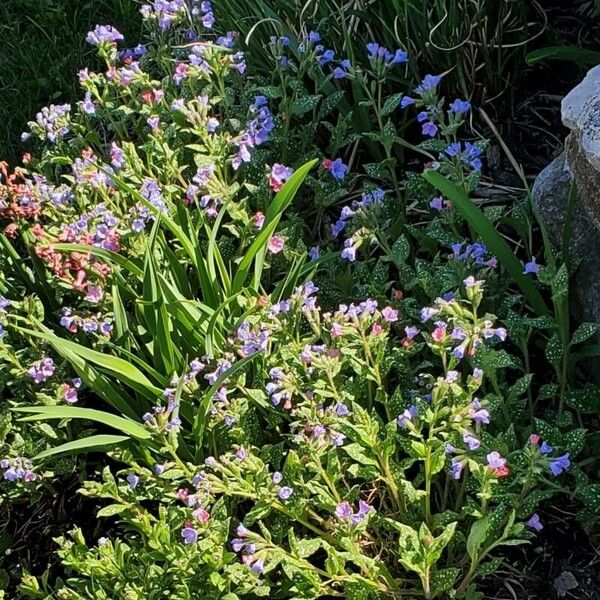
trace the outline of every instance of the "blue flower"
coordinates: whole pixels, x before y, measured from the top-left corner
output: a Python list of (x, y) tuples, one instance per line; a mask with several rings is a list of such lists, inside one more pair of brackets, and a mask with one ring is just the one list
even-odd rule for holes
[(448, 156), (453, 157), (457, 155), (461, 152), (461, 146), (460, 142), (455, 142), (451, 144), (445, 149), (445, 152)]
[(182, 529), (181, 534), (185, 544), (188, 545), (196, 543), (198, 538), (198, 533), (193, 527), (187, 526)]
[(374, 42), (373, 42), (366, 45), (366, 48), (368, 52), (368, 59), (371, 60), (376, 60), (378, 56), (380, 45)]
[(408, 96), (403, 96), (400, 103), (400, 107), (402, 108), (406, 108), (411, 105), (413, 105), (416, 101), (416, 100)]
[(317, 57), (317, 60), (321, 66), (329, 63), (333, 61), (335, 57), (335, 53), (333, 49), (328, 49), (321, 55)]
[(320, 41), (321, 37), (319, 33), (314, 31), (310, 31), (308, 35), (308, 41), (312, 44), (314, 44)]
[(537, 264), (536, 261), (535, 257), (532, 257), (531, 261), (525, 263), (523, 273), (526, 274), (535, 274), (535, 275), (539, 274), (540, 265)]
[(336, 180), (341, 181), (345, 179), (346, 174), (348, 170), (348, 166), (344, 164), (341, 158), (338, 158), (331, 162), (330, 170), (331, 174)]
[(468, 112), (472, 108), (469, 102), (465, 100), (456, 99), (453, 103), (450, 104), (450, 112), (457, 114), (464, 114)]
[(556, 458), (549, 463), (549, 468), (553, 475), (556, 476), (560, 475), (562, 472), (570, 467), (571, 463), (569, 459), (569, 453), (568, 453)]
[(424, 123), (422, 127), (422, 134), (431, 137), (435, 137), (438, 131), (438, 128), (436, 124), (432, 121), (427, 121), (429, 122)]
[(414, 90), (419, 94), (423, 94), (433, 89), (435, 89), (442, 79), (442, 75), (435, 75), (428, 74), (424, 78), (420, 84)]

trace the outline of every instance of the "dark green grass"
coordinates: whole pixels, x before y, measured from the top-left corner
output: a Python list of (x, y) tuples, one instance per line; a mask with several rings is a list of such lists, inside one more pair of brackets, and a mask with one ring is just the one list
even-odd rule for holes
[(134, 0), (0, 0), (0, 159), (14, 162), (23, 150), (19, 137), (28, 122), (42, 106), (54, 102), (73, 102), (81, 98), (81, 92), (78, 88), (77, 71), (87, 65), (97, 65), (94, 50), (85, 41), (86, 32), (96, 24), (114, 24), (126, 37), (127, 45), (135, 45), (140, 35), (141, 21), (138, 12), (139, 4)]

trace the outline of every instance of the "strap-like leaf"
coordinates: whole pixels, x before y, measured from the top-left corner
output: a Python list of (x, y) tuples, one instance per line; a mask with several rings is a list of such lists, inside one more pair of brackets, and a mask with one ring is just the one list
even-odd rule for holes
[(55, 406), (43, 406), (17, 407), (10, 410), (16, 412), (29, 414), (30, 416), (22, 417), (20, 421), (32, 421), (62, 419), (85, 419), (101, 423), (137, 439), (142, 439), (146, 440), (151, 438), (150, 432), (141, 424), (126, 418), (102, 411), (80, 407), (61, 405)]
[(41, 452), (34, 457), (33, 460), (41, 460), (57, 454), (68, 453), (72, 453), (84, 451), (88, 451), (96, 449), (115, 446), (124, 442), (129, 441), (130, 438), (124, 436), (110, 435), (106, 435), (100, 434), (68, 442)]

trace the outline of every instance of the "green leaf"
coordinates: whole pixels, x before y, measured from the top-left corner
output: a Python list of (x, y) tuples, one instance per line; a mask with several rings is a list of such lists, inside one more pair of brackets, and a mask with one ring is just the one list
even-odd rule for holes
[(487, 516), (478, 520), (473, 523), (467, 540), (467, 551), (471, 560), (477, 560), (481, 547), (486, 541), (490, 525), (490, 522)]
[(127, 506), (122, 504), (112, 504), (107, 506), (106, 506), (99, 510), (96, 514), (97, 517), (109, 517), (114, 516), (123, 512), (127, 509)]
[(382, 108), (381, 112), (381, 116), (386, 116), (390, 114), (395, 111), (399, 104), (403, 94), (401, 92), (387, 98)]
[(533, 65), (537, 63), (552, 60), (561, 60), (574, 62), (586, 65), (595, 65), (600, 64), (600, 52), (577, 47), (563, 46), (556, 46), (538, 49), (529, 53), (526, 57), (526, 61), (528, 65)]
[(422, 176), (452, 202), (454, 207), (478, 234), (486, 245), (491, 253), (496, 256), (500, 263), (509, 273), (515, 283), (521, 290), (533, 309), (540, 315), (548, 314), (548, 308), (532, 280), (523, 274), (523, 266), (514, 254), (506, 241), (496, 230), (489, 220), (459, 188), (435, 171), (426, 171)]
[(266, 215), (263, 228), (246, 251), (237, 269), (232, 286), (232, 294), (239, 292), (242, 288), (247, 277), (252, 263), (256, 259), (254, 283), (254, 288), (258, 289), (260, 283), (265, 257), (267, 243), (274, 232), (285, 209), (289, 206), (302, 183), (312, 168), (317, 164), (318, 160), (316, 159), (305, 164), (296, 171), (284, 185), (282, 189), (278, 192), (270, 205)]
[(434, 595), (438, 595), (447, 592), (451, 589), (461, 572), (459, 568), (455, 567), (450, 567), (434, 572), (431, 583), (431, 589)]
[(373, 458), (367, 455), (366, 449), (356, 443), (346, 445), (342, 447), (350, 457), (357, 462), (364, 465), (371, 466), (378, 466), (378, 462)]
[(314, 96), (307, 96), (297, 99), (292, 105), (292, 113), (298, 116), (301, 116), (310, 111), (314, 109), (319, 103), (321, 97), (319, 94)]
[(91, 450), (106, 447), (113, 447), (117, 445), (130, 440), (130, 438), (124, 436), (108, 435), (96, 435), (69, 442), (41, 452), (34, 457), (34, 460), (41, 460), (57, 454), (68, 453), (72, 453)]
[(566, 405), (580, 412), (589, 414), (600, 413), (600, 386), (590, 385), (582, 389), (569, 391), (565, 399)]
[(594, 323), (582, 323), (577, 329), (574, 333), (571, 340), (571, 345), (579, 344), (585, 341), (594, 335), (598, 330), (598, 325)]
[(142, 440), (147, 440), (151, 438), (150, 432), (141, 424), (129, 419), (98, 410), (71, 406), (58, 406), (47, 406), (17, 407), (10, 409), (14, 412), (31, 414), (31, 416), (21, 418), (20, 421), (33, 421), (57, 419), (84, 419), (102, 423), (107, 426), (120, 431), (132, 437)]
[(204, 432), (207, 422), (209, 412), (212, 405), (214, 395), (223, 384), (226, 381), (247, 365), (251, 361), (255, 359), (260, 353), (257, 353), (247, 356), (236, 362), (224, 373), (218, 378), (215, 382), (204, 394), (198, 408), (197, 408), (193, 426), (194, 436), (198, 449), (201, 449)]
[(65, 349), (109, 372), (119, 380), (125, 383), (152, 401), (162, 396), (162, 390), (153, 385), (141, 371), (126, 361), (117, 357), (101, 353), (71, 341), (60, 338), (53, 334), (18, 328), (22, 333), (48, 341), (60, 355)]
[(95, 246), (91, 246), (83, 244), (73, 243), (58, 243), (53, 245), (53, 248), (58, 251), (78, 252), (86, 254), (91, 253), (93, 256), (97, 256), (111, 263), (116, 264), (130, 272), (133, 275), (141, 279), (143, 275), (143, 270), (132, 261), (121, 254)]

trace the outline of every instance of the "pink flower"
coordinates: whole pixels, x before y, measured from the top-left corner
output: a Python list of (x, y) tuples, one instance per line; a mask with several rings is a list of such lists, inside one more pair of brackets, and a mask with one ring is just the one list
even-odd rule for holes
[(200, 507), (199, 507), (192, 513), (195, 518), (203, 524), (205, 524), (209, 521), (210, 517), (210, 514), (204, 508)]
[(270, 238), (270, 239), (267, 245), (268, 250), (273, 254), (277, 254), (281, 252), (284, 248), (285, 242), (284, 238), (280, 236), (274, 236)]
[(432, 337), (434, 341), (439, 342), (443, 341), (446, 336), (446, 331), (444, 328), (438, 327), (432, 333)]
[(91, 303), (96, 304), (101, 301), (103, 297), (103, 293), (102, 289), (97, 286), (88, 285), (87, 292), (85, 300)]

